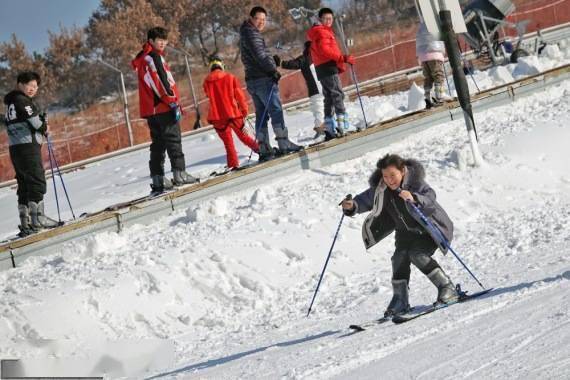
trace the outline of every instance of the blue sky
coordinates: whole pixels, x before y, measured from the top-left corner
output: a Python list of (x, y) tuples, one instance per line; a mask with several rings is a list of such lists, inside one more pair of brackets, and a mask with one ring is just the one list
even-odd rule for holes
[(67, 27), (75, 25), (81, 27), (86, 25), (91, 14), (98, 6), (100, 0), (0, 0), (0, 42), (10, 40), (12, 32), (25, 43), (28, 50), (42, 52), (49, 45), (48, 30), (56, 32), (60, 31), (60, 25)]

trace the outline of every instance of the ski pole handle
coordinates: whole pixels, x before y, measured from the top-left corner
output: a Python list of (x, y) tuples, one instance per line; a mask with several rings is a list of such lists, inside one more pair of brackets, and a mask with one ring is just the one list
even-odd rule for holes
[(344, 201), (347, 200), (352, 200), (353, 198), (352, 199), (352, 194), (347, 194), (345, 198), (339, 203), (339, 206), (341, 206)]

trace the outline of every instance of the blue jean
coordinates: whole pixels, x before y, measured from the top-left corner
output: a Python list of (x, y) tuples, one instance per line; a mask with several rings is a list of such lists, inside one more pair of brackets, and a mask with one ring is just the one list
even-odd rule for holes
[[(285, 125), (282, 106), (280, 98), (278, 85), (270, 78), (261, 78), (247, 81), (246, 82), (247, 89), (254, 103), (256, 114), (256, 139), (260, 144), (260, 151), (269, 146), (268, 121), (270, 117), (276, 138), (287, 138), (287, 129)], [(267, 145), (263, 147), (261, 145)]]

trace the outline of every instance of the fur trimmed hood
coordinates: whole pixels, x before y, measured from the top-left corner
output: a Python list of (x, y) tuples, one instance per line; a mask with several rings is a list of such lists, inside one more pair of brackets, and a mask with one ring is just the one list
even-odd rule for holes
[[(405, 162), (406, 169), (406, 173), (403, 181), (402, 188), (407, 189), (415, 187), (422, 181), (425, 179), (425, 170), (422, 164), (418, 161), (414, 159), (406, 159)], [(382, 180), (382, 170), (378, 166), (380, 160), (377, 164), (377, 168), (372, 174), (369, 179), (369, 185), (374, 188), (378, 186)]]

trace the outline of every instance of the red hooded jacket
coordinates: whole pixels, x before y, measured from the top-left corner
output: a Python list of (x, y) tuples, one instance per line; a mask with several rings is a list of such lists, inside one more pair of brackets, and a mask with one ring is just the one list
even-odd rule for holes
[(310, 52), (313, 63), (317, 67), (327, 63), (334, 63), (338, 69), (339, 73), (345, 72), (345, 65), (342, 53), (337, 44), (335, 35), (332, 27), (328, 27), (320, 24), (316, 24), (307, 31), (307, 40), (311, 42)]
[(203, 85), (204, 92), (210, 100), (210, 104), (208, 116), (208, 122), (215, 124), (222, 122), (226, 122), (231, 119), (242, 118), (248, 115), (248, 106), (246, 98), (242, 90), (238, 79), (230, 73), (217, 69), (210, 73), (205, 79)]
[(171, 111), (170, 103), (179, 103), (179, 95), (177, 87), (169, 67), (164, 58), (162, 53), (154, 49), (151, 44), (147, 42), (143, 46), (142, 51), (138, 53), (136, 57), (132, 62), (132, 67), (137, 71), (138, 80), (140, 111), (140, 117), (147, 118), (159, 114)]

